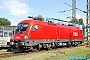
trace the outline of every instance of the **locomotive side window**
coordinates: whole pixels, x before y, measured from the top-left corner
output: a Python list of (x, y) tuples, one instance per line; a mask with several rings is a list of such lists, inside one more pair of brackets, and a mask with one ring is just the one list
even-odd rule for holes
[(32, 30), (38, 30), (38, 25), (34, 25), (32, 28)]
[(22, 23), (18, 24), (18, 25), (16, 29), (16, 32), (21, 31), (26, 31), (27, 27), (28, 27), (28, 23)]

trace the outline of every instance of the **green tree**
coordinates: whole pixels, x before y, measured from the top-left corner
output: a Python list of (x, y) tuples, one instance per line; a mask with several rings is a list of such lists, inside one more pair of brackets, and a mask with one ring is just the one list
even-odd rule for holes
[(9, 25), (10, 27), (11, 23), (8, 19), (4, 18), (0, 18), (0, 26), (5, 26)]
[[(83, 20), (81, 17), (80, 19), (76, 19), (75, 22), (77, 24), (79, 24), (84, 25)], [(70, 22), (73, 22), (73, 20), (70, 20)]]
[(34, 17), (34, 21), (35, 20), (45, 21), (45, 20), (42, 15), (37, 15), (39, 16)]
[(80, 24), (84, 25), (82, 17), (80, 20), (79, 18), (78, 24)]

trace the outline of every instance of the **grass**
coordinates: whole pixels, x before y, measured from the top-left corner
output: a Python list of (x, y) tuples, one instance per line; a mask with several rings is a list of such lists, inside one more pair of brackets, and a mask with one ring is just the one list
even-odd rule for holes
[(1, 58), (0, 60), (69, 60), (70, 56), (87, 56), (85, 55), (90, 54), (90, 48), (89, 48), (82, 46), (80, 47), (68, 48), (55, 50), (48, 51), (35, 53), (36, 54), (31, 54), (19, 56), (15, 56), (6, 58)]
[(0, 54), (9, 53), (11, 52), (7, 52), (7, 50), (0, 50)]

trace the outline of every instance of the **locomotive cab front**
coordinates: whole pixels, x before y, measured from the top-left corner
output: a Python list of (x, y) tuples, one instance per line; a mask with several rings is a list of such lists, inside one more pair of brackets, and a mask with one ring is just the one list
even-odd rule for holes
[(16, 50), (19, 49), (20, 51), (27, 48), (26, 45), (28, 44), (25, 44), (30, 42), (28, 42), (29, 38), (29, 34), (31, 26), (30, 23), (31, 25), (31, 21), (26, 22), (28, 21), (26, 20), (25, 20), (21, 22), (17, 25), (15, 32), (13, 39), (13, 41), (12, 39), (10, 43), (12, 50)]
[[(41, 22), (37, 20), (25, 20), (23, 21), (22, 21), (17, 25), (13, 39), (12, 41), (11, 39), (10, 46), (11, 44), (11, 49), (13, 52), (17, 52), (28, 51), (32, 50), (37, 46), (39, 42), (38, 41), (39, 39), (38, 38), (42, 35), (38, 36), (38, 34), (40, 34), (42, 28), (38, 30), (39, 26), (37, 25)], [(35, 39), (36, 39), (36, 40), (35, 41)]]
[(29, 24), (27, 23), (19, 23), (17, 26), (14, 37), (14, 40), (17, 41), (23, 40), (29, 37), (27, 36), (28, 34), (26, 32)]

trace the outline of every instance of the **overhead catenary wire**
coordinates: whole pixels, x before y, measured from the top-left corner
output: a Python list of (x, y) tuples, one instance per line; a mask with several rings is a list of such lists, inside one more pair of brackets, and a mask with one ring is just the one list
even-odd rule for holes
[(52, 10), (45, 8), (38, 6), (30, 4), (28, 5), (33, 6), (39, 8), (50, 11), (58, 13), (62, 13), (67, 11), (71, 11), (73, 9), (67, 10), (58, 11), (58, 12), (54, 10)]
[(57, 11), (59, 12), (57, 13), (62, 13), (67, 11), (71, 11), (72, 9), (68, 10)]
[[(68, 15), (63, 13), (66, 13), (64, 12), (72, 11), (72, 9), (63, 10), (57, 11), (56, 12), (53, 7), (53, 11), (52, 9), (48, 9), (43, 7), (31, 4), (30, 0), (29, 1), (29, 6), (32, 6), (38, 8), (49, 11), (59, 14), (61, 14), (61, 13), (66, 16)], [(68, 2), (71, 0), (67, 1)], [(54, 6), (55, 8), (55, 5)]]
[[(71, 11), (71, 8), (70, 10), (65, 10), (59, 11), (56, 13), (62, 13), (67, 11)], [(54, 11), (55, 3), (57, 0), (54, 0), (54, 3), (52, 11), (53, 9)], [(69, 1), (65, 1), (68, 2), (72, 0), (67, 0)], [(62, 6), (62, 8), (63, 8), (63, 7)]]
[[(38, 6), (30, 4), (28, 5), (32, 6), (42, 9), (49, 11), (51, 11), (55, 13), (59, 13), (57, 14), (62, 13), (63, 13), (67, 11), (71, 11), (73, 9), (67, 10), (58, 11), (52, 10), (45, 8)], [(68, 16), (65, 14), (64, 14), (64, 15)]]
[(42, 7), (31, 4), (28, 5), (33, 6), (39, 8), (50, 11), (54, 12), (58, 12), (53, 10), (52, 10)]
[(54, 0), (54, 5), (53, 3), (52, 11), (54, 9), (56, 0)]
[(55, 4), (54, 2), (53, 9), (49, 9), (42, 7), (34, 5), (30, 3), (30, 0), (29, 1), (29, 5), (32, 6), (42, 9), (54, 12), (58, 13), (62, 13), (68, 11), (72, 11), (70, 10), (72, 9), (68, 10), (56, 11), (54, 9)]
[(31, 4), (30, 1), (30, 0), (29, 1), (29, 5), (32, 6), (42, 9), (54, 12), (58, 12), (53, 10), (52, 10), (42, 7), (35, 5)]
[[(71, 7), (73, 6), (69, 4), (60, 0), (56, 0), (63, 3)], [(82, 12), (87, 13), (87, 12), (80, 9), (76, 7), (76, 9)]]

